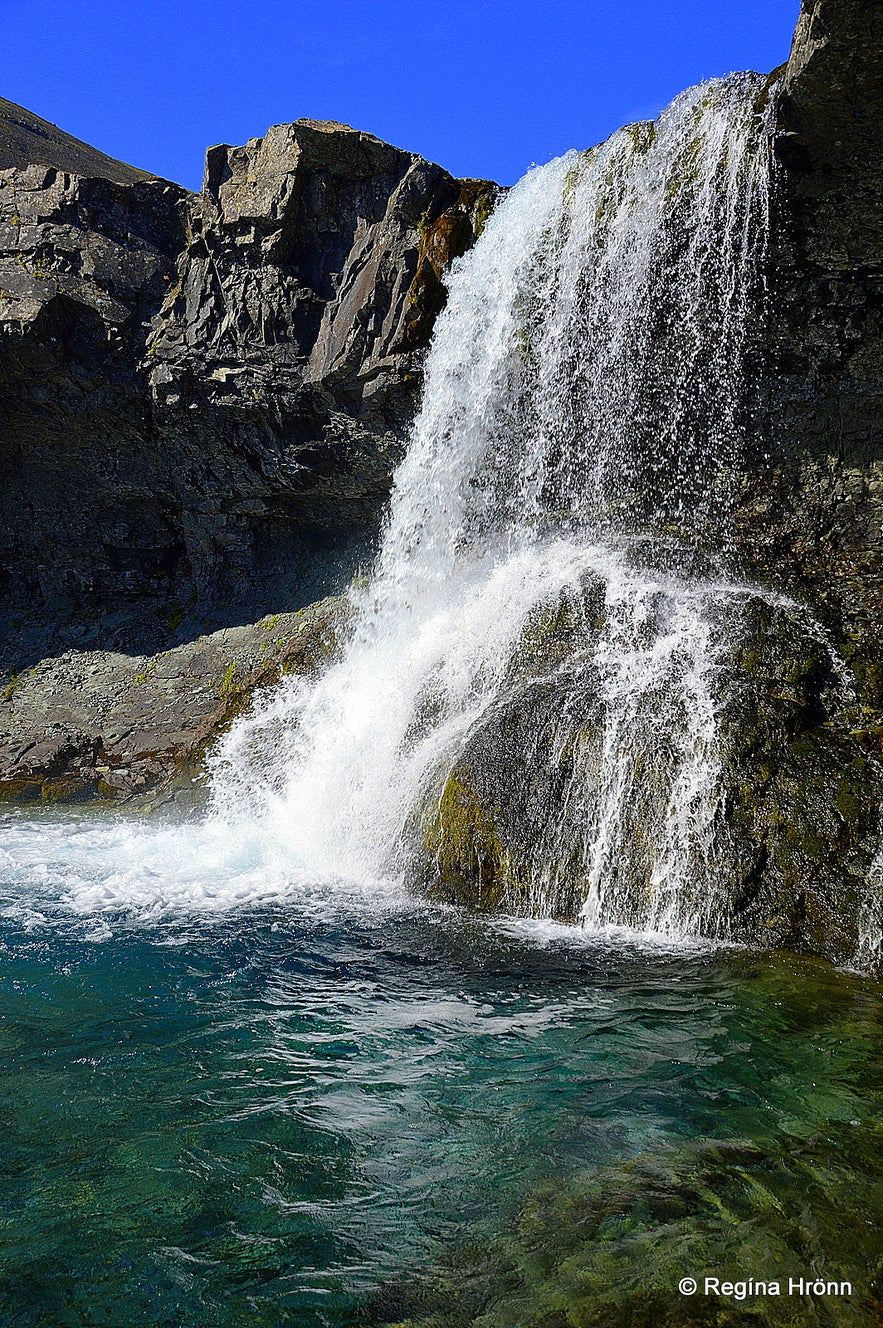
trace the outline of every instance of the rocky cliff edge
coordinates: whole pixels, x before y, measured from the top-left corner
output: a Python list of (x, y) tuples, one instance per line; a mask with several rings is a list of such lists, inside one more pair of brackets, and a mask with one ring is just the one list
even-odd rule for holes
[(340, 586), (373, 546), (390, 480), (414, 407), (423, 352), (444, 297), (444, 268), (473, 242), (497, 195), (491, 182), (454, 180), (444, 169), (341, 124), (304, 120), (276, 127), (241, 147), (217, 146), (207, 152), (204, 186), (199, 196), (111, 160), (12, 104), (0, 104), (0, 657), (9, 670), (74, 644), (148, 652), (204, 631), (307, 603)]

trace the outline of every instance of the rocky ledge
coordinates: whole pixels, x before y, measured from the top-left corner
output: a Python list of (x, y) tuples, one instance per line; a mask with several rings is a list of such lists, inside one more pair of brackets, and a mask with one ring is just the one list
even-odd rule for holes
[(0, 697), (0, 802), (50, 804), (99, 800), (105, 805), (120, 804), (143, 810), (172, 804), (185, 810), (202, 802), (201, 761), (210, 744), (255, 695), (287, 673), (309, 673), (325, 659), (342, 632), (346, 617), (346, 599), (338, 596), (293, 613), (271, 615), (253, 625), (226, 628), (147, 657), (108, 651), (72, 651), (41, 661), (21, 675), (11, 677)]

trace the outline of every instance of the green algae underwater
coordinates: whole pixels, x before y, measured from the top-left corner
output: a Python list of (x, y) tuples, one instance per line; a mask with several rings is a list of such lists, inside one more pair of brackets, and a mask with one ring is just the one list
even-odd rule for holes
[[(882, 989), (874, 981), (809, 960), (699, 944), (665, 945), (614, 931), (592, 936), (563, 926), (478, 917), (396, 894), (242, 876), (216, 895), (162, 896), (155, 879), (176, 845), (170, 831), (139, 831), (138, 868), (124, 869), (120, 845), (131, 829), (49, 819), (4, 826), (0, 1111), (3, 1119), (0, 1321), (4, 1328), (126, 1324), (138, 1328), (328, 1328), (405, 1323), (420, 1328), (616, 1328), (620, 1325), (871, 1325), (883, 1321)], [(851, 1281), (852, 1296), (711, 1297), (701, 1294), (704, 1277)], [(117, 874), (93, 868), (111, 843)], [(701, 1292), (684, 1298), (677, 1284), (692, 1275)], [(145, 834), (158, 837), (150, 859)]]
[[(879, 1325), (883, 1320), (883, 1122), (880, 1117), (880, 990), (864, 980), (782, 956), (756, 957), (732, 952), (694, 961), (687, 966), (716, 988), (711, 1005), (734, 1039), (719, 1058), (714, 1045), (694, 1068), (690, 1101), (670, 1137), (619, 1161), (536, 1185), (501, 1230), (474, 1244), (465, 1241), (417, 1280), (384, 1289), (380, 1322), (418, 1328), (690, 1328), (696, 1324), (746, 1328), (750, 1325)], [(662, 1080), (679, 1076), (676, 1042), (666, 1071), (658, 1065)], [(688, 1295), (679, 1288), (692, 1278)]]

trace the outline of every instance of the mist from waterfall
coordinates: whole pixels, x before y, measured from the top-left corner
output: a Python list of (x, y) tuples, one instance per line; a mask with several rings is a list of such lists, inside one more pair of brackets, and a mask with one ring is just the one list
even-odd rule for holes
[(601, 712), (600, 742), (577, 763), (537, 845), (531, 908), (541, 915), (559, 911), (551, 848), (566, 843), (584, 886), (580, 910), (587, 925), (621, 924), (684, 935), (715, 931), (714, 843), (721, 802), (718, 720), (722, 664), (739, 630), (742, 591), (726, 578), (726, 528), (734, 468), (751, 440), (751, 343), (763, 306), (763, 262), (768, 240), (771, 161), (763, 79), (740, 74), (685, 92), (656, 122), (628, 126), (592, 152), (571, 153), (529, 173), (502, 201), (473, 250), (455, 265), (427, 363), (423, 401), (394, 489), (383, 545), (369, 584), (351, 591), (352, 619), (346, 648), (317, 681), (288, 678), (230, 731), (212, 760), (213, 815), (235, 833), (258, 833), (297, 866), (348, 880), (409, 876), (406, 827), (439, 793), (464, 743), (511, 694), (518, 651), (550, 605), (584, 620), (582, 644), (554, 663), (561, 750), (592, 706)]

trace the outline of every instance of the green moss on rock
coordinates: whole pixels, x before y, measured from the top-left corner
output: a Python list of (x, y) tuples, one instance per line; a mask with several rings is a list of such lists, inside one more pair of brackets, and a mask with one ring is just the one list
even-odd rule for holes
[(472, 781), (465, 775), (453, 772), (445, 782), (435, 813), (426, 826), (424, 841), (426, 853), (434, 867), (434, 878), (429, 885), (429, 894), (435, 898), (467, 903), (480, 908), (493, 909), (500, 907), (512, 874), (511, 854), (503, 847), (494, 817), (479, 799)]
[[(829, 648), (797, 610), (759, 596), (745, 604), (740, 643), (722, 669), (719, 719), (721, 804), (706, 858), (698, 859), (694, 898), (699, 909), (707, 892), (715, 891), (715, 933), (748, 944), (781, 947), (848, 963), (859, 953), (864, 916), (874, 905), (874, 862), (879, 846), (882, 767), (873, 735), (855, 728), (855, 703)], [(588, 583), (581, 592), (548, 602), (532, 612), (511, 657), (499, 698), (470, 734), (429, 813), (420, 810), (425, 833), (416, 845), (417, 875), (433, 896), (484, 908), (576, 919), (588, 892), (585, 833), (603, 759), (605, 716), (592, 666), (593, 646), (604, 626), (604, 598)], [(612, 888), (623, 907), (617, 921), (638, 923), (652, 904), (651, 893), (658, 824), (668, 804), (673, 755), (666, 746), (652, 743), (631, 753), (627, 808), (619, 829), (623, 850), (612, 867)], [(579, 811), (569, 835), (560, 825), (561, 808), (569, 801)]]

